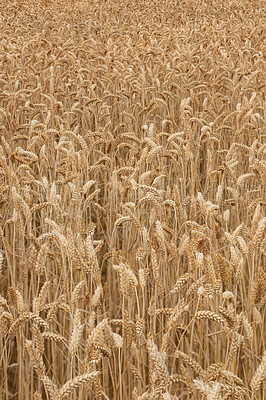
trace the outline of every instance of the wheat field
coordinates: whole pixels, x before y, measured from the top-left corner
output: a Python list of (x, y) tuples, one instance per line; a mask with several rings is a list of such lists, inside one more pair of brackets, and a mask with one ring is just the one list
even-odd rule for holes
[(266, 172), (266, 100), (265, 95), (266, 13), (264, 0), (124, 0), (36, 1), (2, 0), (0, 7), (0, 280), (0, 400), (179, 400), (266, 399), (266, 234), (265, 196)]

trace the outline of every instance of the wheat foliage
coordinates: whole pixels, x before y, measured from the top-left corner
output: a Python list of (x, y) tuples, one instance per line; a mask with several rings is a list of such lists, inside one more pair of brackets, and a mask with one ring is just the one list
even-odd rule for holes
[(53, 0), (3, 0), (0, 5), (0, 356), (0, 399), (61, 400), (220, 399), (265, 400), (266, 298), (266, 243), (265, 186), (266, 182), (265, 101), (265, 5), (263, 0), (192, 0), (188, 1), (162, 0)]

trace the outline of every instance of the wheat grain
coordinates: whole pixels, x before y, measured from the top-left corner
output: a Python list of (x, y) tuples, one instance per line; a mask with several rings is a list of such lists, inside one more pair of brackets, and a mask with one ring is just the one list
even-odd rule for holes
[(262, 382), (265, 378), (266, 372), (266, 352), (263, 353), (262, 359), (257, 369), (256, 370), (254, 375), (251, 380), (250, 385), (253, 391), (257, 391), (259, 388)]
[(104, 1), (22, 0), (4, 1), (0, 4), (1, 62), (0, 87), (0, 343), (1, 397), (35, 400), (68, 398), (125, 399), (242, 399), (251, 397), (263, 400), (263, 367), (254, 368), (264, 350), (266, 286), (264, 259), (266, 252), (265, 225), (265, 153), (264, 44), (265, 6), (263, 0), (223, 0), (177, 2), (173, 0)]

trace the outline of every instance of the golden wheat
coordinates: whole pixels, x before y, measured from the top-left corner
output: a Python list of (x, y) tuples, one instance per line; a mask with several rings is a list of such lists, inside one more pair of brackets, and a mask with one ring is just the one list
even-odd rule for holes
[(266, 295), (265, 136), (265, 6), (263, 0), (194, 0), (179, 2), (172, 0), (105, 0), (2, 0), (0, 7), (0, 214), (0, 399), (61, 400), (220, 399), (264, 400), (265, 396)]

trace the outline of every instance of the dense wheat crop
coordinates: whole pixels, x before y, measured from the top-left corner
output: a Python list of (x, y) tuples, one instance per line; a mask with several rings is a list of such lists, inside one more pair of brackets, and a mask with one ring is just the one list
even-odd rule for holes
[(2, 1), (0, 8), (0, 381), (0, 400), (111, 400), (266, 399), (266, 278), (265, 195), (266, 173), (265, 87), (266, 17), (264, 0), (141, 0), (23, 1)]

